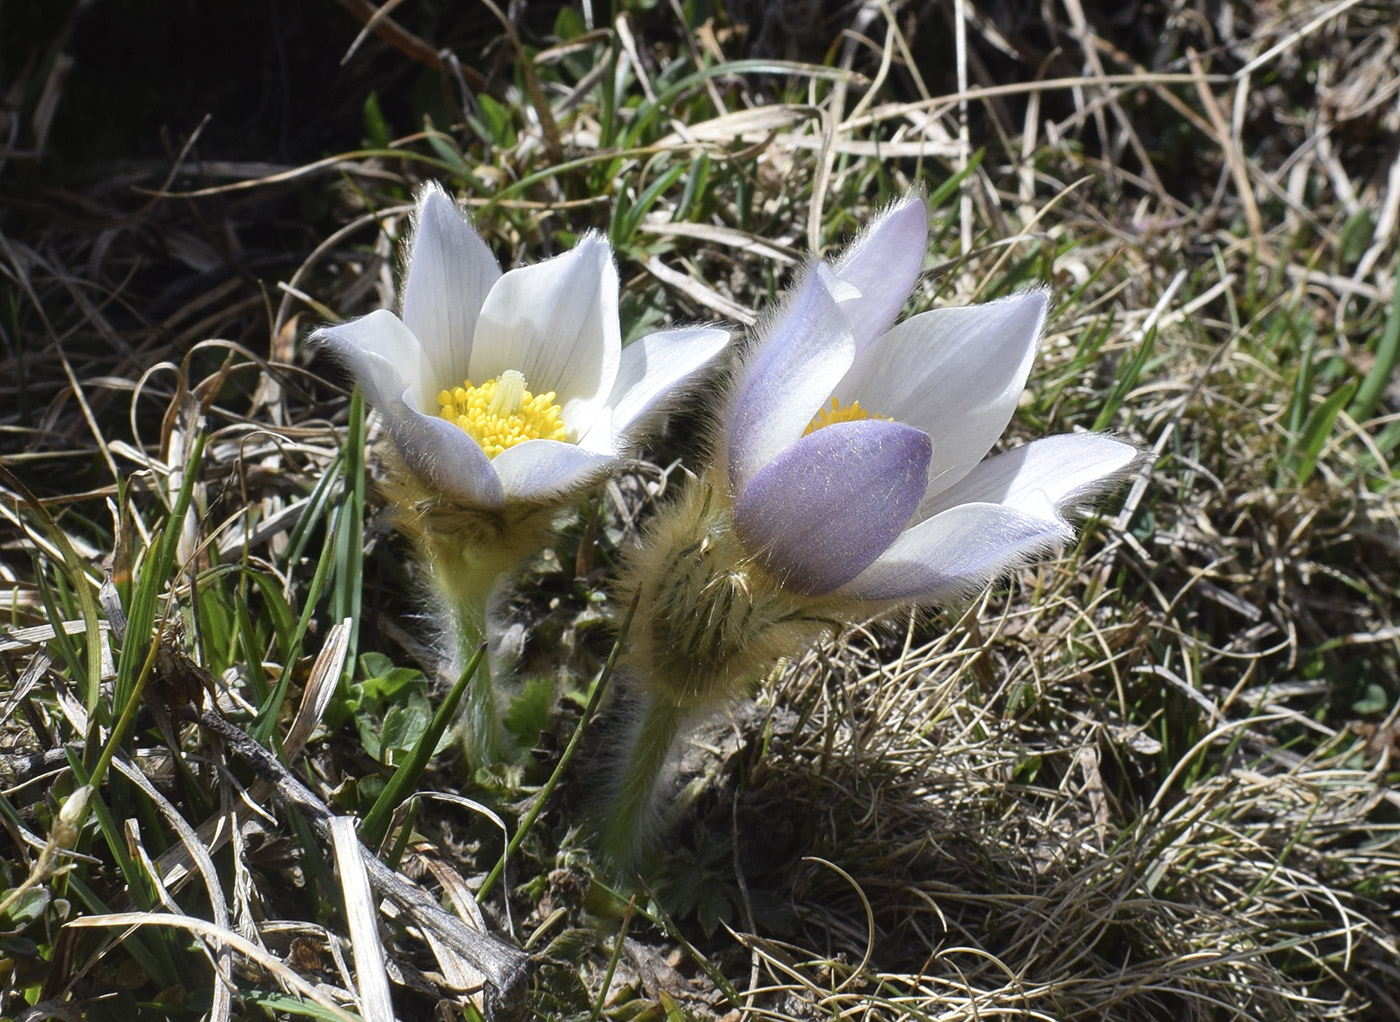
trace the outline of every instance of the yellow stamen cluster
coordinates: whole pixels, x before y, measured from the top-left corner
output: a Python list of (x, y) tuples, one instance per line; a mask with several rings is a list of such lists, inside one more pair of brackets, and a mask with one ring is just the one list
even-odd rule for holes
[(889, 417), (871, 413), (861, 407), (858, 399), (848, 406), (842, 406), (838, 398), (832, 397), (830, 409), (823, 408), (804, 431), (804, 436), (824, 427), (840, 422), (858, 421), (873, 418), (890, 422)]
[(525, 377), (518, 370), (508, 370), (499, 377), (475, 387), (469, 379), (463, 385), (438, 393), (441, 418), (458, 426), (479, 443), (489, 458), (493, 458), (505, 450), (529, 439), (569, 440), (568, 429), (563, 420), (561, 407), (555, 403), (556, 392), (533, 395), (526, 387)]

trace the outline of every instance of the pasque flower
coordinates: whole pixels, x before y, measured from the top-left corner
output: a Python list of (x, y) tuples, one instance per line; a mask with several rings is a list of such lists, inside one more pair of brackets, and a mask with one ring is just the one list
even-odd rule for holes
[(892, 326), (904, 299), (887, 285), (891, 277), (921, 261), (926, 238), (926, 211), (916, 197), (890, 210), (833, 271), (820, 263), (807, 275), (789, 306), (755, 353), (737, 390), (725, 435), (728, 487), (734, 499), (733, 527), (745, 545), (785, 587), (810, 595), (833, 593), (863, 601), (934, 602), (974, 591), (1005, 571), (1073, 537), (1063, 512), (1112, 483), (1138, 457), (1136, 448), (1106, 436), (1081, 433), (1041, 439), (994, 458), (983, 458), (1008, 424), (1029, 374), (1047, 313), (1047, 293), (1036, 289), (983, 305), (932, 310)]
[(603, 478), (615, 467), (628, 439), (667, 396), (715, 356), (727, 341), (727, 332), (707, 327), (656, 332), (622, 348), (618, 315), (618, 281), (610, 247), (602, 237), (588, 235), (575, 248), (555, 258), (502, 273), (491, 252), (439, 186), (429, 184), (420, 193), (400, 316), (385, 309), (320, 331), (318, 337), (348, 366), (381, 416), (406, 468), (437, 498), (483, 512), (503, 512), (510, 503), (559, 505)]
[[(557, 511), (614, 470), (633, 439), (727, 343), (728, 332), (710, 327), (656, 332), (622, 348), (618, 313), (618, 279), (608, 242), (592, 234), (560, 256), (503, 273), (490, 251), (441, 188), (430, 183), (419, 194), (399, 315), (384, 309), (322, 330), (316, 336), (353, 374), (382, 420), (393, 449), (385, 451), (386, 493), (397, 509), (399, 527), (414, 541), (450, 621), (450, 667), (460, 667), (485, 636), (488, 602), (500, 579), (547, 543)], [(469, 695), (464, 732), (468, 749), (484, 762), (504, 756), (489, 681), (481, 678)]]
[(1008, 423), (1025, 386), (1046, 318), (1048, 295), (1037, 289), (975, 307), (935, 309), (894, 324), (921, 270), (927, 241), (927, 211), (921, 198), (911, 197), (887, 210), (835, 265), (813, 264), (761, 333), (738, 372), (719, 426), (713, 461), (688, 494), (659, 514), (622, 583), (623, 596), (642, 589), (627, 665), (647, 706), (603, 841), (604, 854), (620, 865), (631, 861), (647, 831), (647, 816), (674, 739), (685, 728), (728, 704), (771, 665), (832, 628), (907, 603), (934, 603), (963, 596), (1073, 537), (1068, 515), (1114, 484), (1139, 457), (1136, 448), (1104, 435), (1080, 434), (1044, 438), (990, 458), (985, 457)]

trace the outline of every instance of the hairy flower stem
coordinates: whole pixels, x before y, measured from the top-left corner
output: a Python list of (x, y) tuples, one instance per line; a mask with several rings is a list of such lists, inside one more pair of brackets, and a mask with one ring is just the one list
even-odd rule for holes
[[(488, 650), (463, 696), (457, 724), (460, 739), (474, 766), (484, 766), (514, 760), (516, 752), (502, 730)], [(474, 651), (487, 640), (487, 618), (493, 578), (488, 580), (483, 573), (470, 576), (482, 584), (471, 586), (459, 583), (450, 587), (437, 584), (445, 607), (452, 620), (452, 657), (447, 667), (449, 675), (466, 664)]]
[(600, 835), (600, 849), (605, 860), (621, 875), (635, 866), (655, 828), (659, 788), (676, 741), (691, 714), (666, 699), (648, 698), (646, 712), (631, 736), (630, 756), (612, 807)]
[[(493, 596), (546, 543), (551, 535), (554, 513), (545, 507), (514, 508), (509, 514), (485, 512), (452, 504), (429, 492), (393, 457), (387, 454), (382, 459), (390, 470), (383, 490), (397, 511), (399, 529), (413, 542), (442, 612), (443, 641), (449, 661), (443, 665), (444, 674), (456, 679), (481, 643), (488, 640), (489, 612)], [(458, 726), (462, 747), (474, 767), (487, 767), (516, 760), (520, 754), (503, 730), (497, 691), (500, 680), (487, 654), (464, 696)]]

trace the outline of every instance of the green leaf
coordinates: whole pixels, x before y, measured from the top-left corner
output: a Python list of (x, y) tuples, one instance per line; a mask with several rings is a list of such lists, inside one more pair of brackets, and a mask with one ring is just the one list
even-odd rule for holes
[(561, 7), (555, 21), (554, 28), (554, 35), (562, 42), (566, 42), (583, 34), (587, 31), (587, 26), (581, 14), (573, 7), (566, 4)]
[(1093, 431), (1100, 431), (1108, 427), (1126, 398), (1140, 378), (1146, 366), (1156, 340), (1157, 332), (1155, 327), (1147, 332), (1137, 350), (1123, 369), (1105, 401), (1104, 406), (1092, 427)]
[[(52, 900), (49, 890), (42, 887), (33, 887), (20, 896), (6, 911), (0, 924), (8, 933), (16, 933), (35, 920), (41, 917)], [(0, 893), (0, 901), (9, 897), (12, 892), (8, 890)]]
[(240, 992), (241, 999), (251, 1004), (262, 1007), (269, 1013), (283, 1013), (332, 1022), (337, 1022), (342, 1017), (314, 1002), (301, 1000), (281, 994), (265, 995), (257, 991)]
[(389, 708), (385, 715), (380, 737), (380, 760), (387, 760), (389, 751), (403, 752), (410, 749), (421, 740), (431, 723), (432, 711), (425, 694), (414, 691), (406, 701)]
[(692, 220), (703, 209), (710, 172), (710, 160), (708, 154), (702, 150), (692, 161), (686, 176), (684, 188), (673, 218), (677, 222)]
[(645, 215), (657, 201), (688, 169), (682, 164), (671, 168), (646, 188), (633, 205), (626, 206), (619, 196), (611, 231), (611, 239), (615, 249), (623, 250), (631, 247), (632, 238)]
[(507, 730), (521, 748), (528, 749), (534, 746), (549, 722), (553, 703), (554, 686), (550, 678), (534, 678), (526, 681), (503, 715), (503, 722)]
[(1368, 208), (1363, 207), (1358, 209), (1348, 217), (1340, 233), (1338, 248), (1340, 261), (1346, 266), (1353, 266), (1360, 261), (1372, 239), (1375, 225), (1373, 214)]
[(371, 651), (360, 657), (359, 663), (364, 680), (360, 684), (364, 697), (383, 703), (393, 701), (406, 686), (416, 683), (426, 687), (427, 681), (421, 672), (415, 669), (395, 666), (386, 655)]
[(1314, 471), (1318, 459), (1330, 435), (1338, 415), (1357, 390), (1358, 381), (1353, 380), (1346, 383), (1310, 412), (1303, 428), (1301, 438), (1294, 455), (1293, 466), (1298, 485), (1305, 483)]
[(514, 147), (517, 140), (512, 122), (510, 110), (487, 94), (482, 93), (476, 96), (486, 137), (498, 149), (508, 149)]
[(1372, 682), (1367, 684), (1364, 696), (1353, 703), (1351, 708), (1355, 713), (1366, 715), (1383, 713), (1390, 707), (1390, 701), (1384, 689), (1379, 684)]
[(361, 838), (370, 848), (377, 848), (381, 844), (388, 829), (390, 819), (395, 809), (412, 794), (425, 768), (452, 720), (472, 678), (484, 658), (485, 648), (484, 644), (469, 661), (462, 675), (441, 705), (407, 759), (398, 767), (383, 791), (363, 820), (361, 827)]
[(1394, 288), (1384, 331), (1377, 347), (1375, 362), (1367, 373), (1348, 412), (1351, 418), (1359, 423), (1369, 420), (1394, 375), (1397, 364), (1400, 359), (1400, 274), (1395, 274)]
[(363, 117), (366, 134), (365, 147), (372, 149), (389, 149), (391, 138), (379, 101), (377, 91), (371, 91), (365, 101), (363, 108)]

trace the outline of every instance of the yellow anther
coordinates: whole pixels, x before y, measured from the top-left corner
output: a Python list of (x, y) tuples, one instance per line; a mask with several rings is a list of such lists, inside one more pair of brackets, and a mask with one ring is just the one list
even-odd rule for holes
[(830, 409), (823, 408), (805, 429), (804, 436), (824, 427), (840, 422), (858, 421), (873, 418), (889, 422), (889, 417), (870, 413), (861, 407), (858, 400), (854, 401), (848, 406), (842, 406), (838, 398), (832, 397)]
[(440, 416), (460, 428), (478, 442), (491, 459), (509, 448), (530, 439), (569, 440), (568, 430), (563, 420), (561, 407), (555, 403), (555, 391), (533, 396), (527, 388), (524, 375), (516, 370), (508, 370), (499, 377), (475, 387), (469, 379), (461, 385), (439, 393)]

